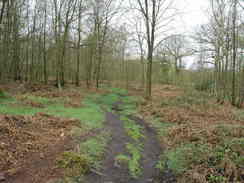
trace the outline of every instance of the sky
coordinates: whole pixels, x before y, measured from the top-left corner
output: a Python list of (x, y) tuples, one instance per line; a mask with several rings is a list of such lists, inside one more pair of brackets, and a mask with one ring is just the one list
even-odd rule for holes
[(194, 32), (194, 31), (197, 26), (208, 22), (208, 19), (206, 11), (208, 9), (209, 5), (209, 1), (207, 0), (175, 0), (177, 4), (179, 11), (182, 12), (175, 22), (177, 31), (179, 31), (187, 34), (190, 33)]
[[(177, 7), (182, 14), (179, 16), (175, 22), (175, 29), (176, 33), (182, 33), (186, 35), (193, 35), (199, 25), (206, 24), (208, 21), (207, 9), (209, 8), (209, 0), (176, 0), (177, 2)], [(196, 62), (197, 57), (193, 56), (189, 56), (189, 57), (182, 58), (186, 66), (186, 68), (191, 68), (194, 63), (195, 60)]]

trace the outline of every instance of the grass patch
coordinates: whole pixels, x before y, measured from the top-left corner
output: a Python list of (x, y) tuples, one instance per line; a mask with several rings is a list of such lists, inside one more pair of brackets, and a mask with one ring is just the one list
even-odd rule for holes
[(102, 128), (103, 127), (104, 117), (104, 111), (103, 113), (99, 106), (93, 103), (85, 103), (85, 106), (81, 108), (79, 108), (65, 107), (65, 106), (61, 104), (51, 105), (47, 107), (47, 110), (45, 110), (48, 114), (60, 117), (72, 118), (79, 119), (81, 123), (81, 125), (84, 125), (90, 129), (98, 128)]
[(129, 119), (125, 116), (122, 116), (121, 119), (123, 121), (124, 125), (124, 127), (128, 136), (136, 142), (134, 143), (128, 143), (126, 146), (126, 148), (129, 154), (128, 156), (124, 155), (120, 155), (117, 157), (116, 158), (118, 161), (118, 163), (127, 164), (128, 168), (129, 171), (131, 176), (136, 179), (137, 178), (142, 175), (142, 169), (140, 163), (143, 149), (143, 145), (140, 141), (144, 139), (142, 138), (145, 138), (143, 134), (143, 128), (142, 126), (137, 124), (133, 121)]
[(77, 147), (75, 152), (71, 151), (67, 152), (64, 152), (61, 157), (57, 160), (57, 163), (58, 167), (66, 169), (65, 170), (65, 176), (63, 179), (58, 181), (58, 182), (63, 183), (68, 183), (72, 182), (76, 183), (84, 181), (84, 176), (92, 170), (95, 169), (99, 170), (101, 168), (101, 164), (106, 148), (107, 144), (110, 139), (110, 133), (106, 132), (102, 132), (102, 133), (94, 137), (92, 137), (85, 141), (80, 143)]
[(40, 103), (40, 104), (47, 105), (52, 103), (53, 102), (55, 101), (53, 100), (52, 99), (38, 96), (27, 95), (22, 97), (25, 97), (26, 100), (28, 100)]
[(137, 103), (139, 100), (138, 98), (131, 96), (124, 96), (121, 98), (122, 102), (121, 108), (122, 110), (120, 111), (121, 117), (121, 121), (123, 121), (123, 125), (125, 130), (127, 134), (134, 142), (135, 143), (127, 143), (126, 147), (128, 154), (128, 155), (121, 154), (116, 157), (115, 159), (117, 163), (124, 165), (124, 164), (128, 166), (128, 169), (131, 176), (135, 179), (136, 179), (142, 175), (142, 168), (140, 162), (142, 157), (143, 145), (144, 144), (140, 142), (146, 137), (143, 134), (143, 127), (127, 117), (127, 116), (138, 113), (137, 112)]
[(9, 94), (0, 89), (0, 101), (5, 100), (7, 100), (12, 98)]
[(157, 166), (157, 168), (160, 168), (163, 172), (165, 169), (169, 169), (173, 171), (176, 175), (180, 175), (190, 168), (192, 164), (200, 163), (207, 160), (207, 157), (205, 156), (208, 152), (209, 147), (205, 145), (195, 144), (186, 144), (178, 147), (174, 149), (169, 150), (165, 152)]
[(83, 154), (78, 153), (69, 151), (70, 152), (64, 152), (62, 155), (62, 156), (57, 162), (58, 167), (63, 168), (66, 170), (66, 174), (69, 176), (76, 176), (83, 175), (89, 172), (90, 170), (90, 166), (91, 162), (90, 157)]
[(156, 129), (157, 133), (159, 137), (160, 138), (164, 136), (167, 136), (168, 134), (169, 127), (170, 128), (174, 126), (174, 124), (172, 123), (162, 122), (158, 119), (153, 119), (155, 120), (152, 120), (151, 124), (154, 129)]
[[(233, 125), (228, 128), (221, 126), (216, 129), (216, 133), (222, 133), (217, 135), (222, 137), (220, 142), (214, 145), (205, 141), (200, 139), (198, 142), (192, 143), (185, 141), (187, 140), (182, 139), (182, 143), (176, 144), (168, 149), (162, 156), (161, 160), (158, 164), (158, 168), (164, 171), (168, 169), (172, 170), (177, 176), (182, 177), (187, 177), (183, 175), (188, 175), (187, 182), (194, 182), (193, 175), (195, 173), (189, 174), (189, 172), (201, 173), (201, 174), (206, 182), (214, 182), (212, 183), (235, 181), (237, 182), (242, 180), (242, 171), (244, 163), (244, 138), (239, 135), (239, 131), (235, 132)], [(233, 137), (229, 136), (233, 134)]]
[(123, 100), (123, 110), (122, 114), (125, 115), (132, 115), (137, 113), (137, 105), (139, 102), (141, 98), (132, 96), (124, 96), (122, 102)]
[(137, 178), (142, 175), (142, 169), (140, 164), (141, 156), (141, 151), (143, 150), (142, 145), (138, 145), (137, 143), (137, 145), (129, 143), (126, 146), (127, 149), (130, 154), (130, 159), (128, 163), (128, 167), (131, 175), (133, 178)]
[(124, 89), (120, 88), (110, 88), (110, 90), (111, 92), (119, 95), (124, 96), (128, 95), (128, 91)]
[(130, 156), (122, 154), (120, 154), (115, 157), (115, 162), (118, 164), (124, 165), (128, 165), (128, 163), (131, 159)]
[(114, 93), (107, 93), (109, 94), (105, 94), (99, 95), (100, 94), (92, 95), (88, 96), (87, 100), (84, 100), (87, 102), (88, 101), (92, 102), (97, 105), (99, 105), (103, 108), (104, 108), (109, 111), (111, 111), (113, 106), (116, 102), (120, 101), (120, 96), (118, 94)]
[(117, 164), (124, 165), (128, 166), (128, 169), (131, 176), (132, 177), (135, 179), (142, 175), (142, 168), (140, 164), (141, 158), (141, 153), (143, 149), (143, 145), (141, 144), (134, 144), (128, 143), (126, 146), (127, 152), (128, 150), (129, 155), (120, 154), (117, 156), (116, 156), (115, 160)]
[(93, 168), (98, 169), (102, 168), (101, 167), (101, 162), (103, 158), (106, 148), (107, 144), (111, 137), (109, 132), (104, 132), (103, 133), (95, 137), (93, 137), (84, 142), (80, 143), (79, 147), (79, 151), (81, 154), (85, 154), (86, 156), (90, 157), (91, 163)]
[(39, 112), (43, 112), (42, 111), (41, 109), (31, 107), (23, 106), (19, 105), (21, 106), (15, 105), (17, 106), (13, 105), (12, 107), (10, 103), (6, 104), (0, 104), (0, 113), (2, 114), (19, 115), (33, 115)]
[(114, 103), (119, 101), (120, 98), (118, 94), (111, 93), (111, 94), (102, 95), (102, 96), (97, 99), (99, 100), (97, 100), (99, 104), (106, 106), (111, 108)]
[(22, 96), (26, 100), (34, 101), (44, 105), (46, 106), (43, 108), (39, 108), (28, 106), (23, 105), (21, 102), (16, 99), (13, 99), (5, 100), (3, 104), (0, 104), (0, 113), (4, 114), (19, 115), (33, 115), (40, 112), (46, 113), (55, 116), (59, 117), (72, 118), (79, 119), (81, 123), (81, 125), (87, 127), (88, 129), (86, 130), (97, 128), (101, 128), (103, 127), (104, 117), (104, 113), (101, 109), (100, 106), (91, 100), (87, 99), (83, 102), (84, 106), (84, 107), (77, 108), (67, 107), (64, 105), (65, 101), (55, 100), (48, 99), (48, 98), (32, 96)]
[(131, 120), (126, 117), (122, 117), (122, 119), (121, 119), (124, 123), (124, 127), (126, 131), (126, 132), (128, 135), (130, 137), (137, 142), (144, 138), (143, 131), (143, 130), (142, 126), (137, 124)]

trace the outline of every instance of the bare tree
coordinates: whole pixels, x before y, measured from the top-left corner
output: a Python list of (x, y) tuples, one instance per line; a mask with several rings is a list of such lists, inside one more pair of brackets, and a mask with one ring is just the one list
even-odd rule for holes
[(183, 35), (171, 35), (162, 43), (165, 48), (167, 51), (168, 56), (171, 56), (173, 59), (176, 73), (178, 76), (180, 72), (183, 67), (183, 58), (189, 56), (193, 55), (194, 51), (194, 50), (190, 48), (190, 44), (186, 37)]
[(157, 46), (156, 39), (157, 33), (170, 22), (172, 21), (172, 19), (175, 15), (175, 11), (172, 11), (173, 1), (174, 0), (137, 0), (136, 3), (139, 7), (137, 8), (142, 16), (142, 17), (145, 22), (145, 26), (147, 43), (147, 59), (148, 63), (147, 66), (147, 74), (146, 91), (146, 95), (149, 100), (151, 97), (152, 91), (152, 65), (155, 47), (156, 44)]

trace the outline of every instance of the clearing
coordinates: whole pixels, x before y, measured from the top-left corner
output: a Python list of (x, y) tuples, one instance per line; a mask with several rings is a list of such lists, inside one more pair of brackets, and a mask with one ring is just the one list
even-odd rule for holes
[(153, 98), (150, 102), (143, 99), (141, 90), (133, 89), (129, 92), (123, 89), (104, 87), (100, 90), (69, 87), (69, 85), (61, 91), (52, 86), (40, 85), (14, 85), (2, 86), (7, 93), (0, 100), (0, 182), (9, 183), (151, 183), (195, 182), (200, 183), (243, 182), (244, 178), (243, 166), (244, 162), (244, 128), (243, 124), (244, 118), (243, 112), (228, 105), (221, 105), (217, 104), (203, 93), (193, 91), (189, 92), (183, 89), (171, 86), (153, 86)]

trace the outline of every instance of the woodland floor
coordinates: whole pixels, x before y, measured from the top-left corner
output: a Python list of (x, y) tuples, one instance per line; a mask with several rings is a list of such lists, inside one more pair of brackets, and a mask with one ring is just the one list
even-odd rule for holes
[(61, 91), (49, 85), (25, 85), (16, 83), (0, 86), (6, 92), (0, 99), (0, 182), (7, 183), (135, 183), (172, 183), (176, 182), (185, 183), (219, 183), (226, 182), (240, 183), (244, 182), (244, 110), (234, 108), (227, 104), (222, 105), (215, 103), (214, 98), (203, 93), (167, 85), (153, 87), (153, 98), (150, 102), (143, 99), (141, 89), (133, 88), (129, 93), (122, 89), (105, 87), (99, 90), (68, 86)]

